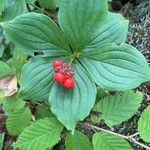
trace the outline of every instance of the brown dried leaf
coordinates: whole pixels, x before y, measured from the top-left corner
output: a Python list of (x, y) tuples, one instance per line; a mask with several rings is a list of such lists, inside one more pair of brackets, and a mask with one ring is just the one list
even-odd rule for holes
[(3, 93), (4, 91), (4, 95), (2, 96), (1, 94), (1, 97), (7, 97), (14, 95), (18, 90), (17, 83), (17, 78), (12, 76), (6, 76), (8, 77), (4, 77), (4, 78), (0, 80), (0, 89), (2, 92)]

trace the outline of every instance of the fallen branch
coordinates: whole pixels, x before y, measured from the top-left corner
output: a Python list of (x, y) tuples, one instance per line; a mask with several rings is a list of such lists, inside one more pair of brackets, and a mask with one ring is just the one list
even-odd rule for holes
[(118, 136), (125, 139), (138, 145), (146, 149), (146, 150), (150, 150), (150, 147), (147, 146), (142, 143), (141, 143), (137, 141), (136, 141), (134, 137), (138, 135), (138, 133), (134, 134), (130, 136), (126, 136), (115, 132), (104, 129), (93, 125), (88, 123), (84, 123), (85, 126), (90, 128), (95, 131), (96, 130), (103, 131), (107, 133), (112, 134), (116, 136)]

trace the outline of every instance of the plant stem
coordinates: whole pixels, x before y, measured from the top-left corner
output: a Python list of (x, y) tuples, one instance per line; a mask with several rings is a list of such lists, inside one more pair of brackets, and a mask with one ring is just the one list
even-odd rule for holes
[(47, 104), (38, 102), (33, 102), (36, 104), (40, 106), (45, 107), (49, 109), (50, 108)]
[(45, 11), (39, 7), (31, 3), (27, 3), (30, 5), (43, 13), (49, 16), (51, 16), (51, 14), (46, 11)]
[(88, 123), (84, 123), (84, 124), (92, 129), (100, 130), (110, 134), (112, 134), (116, 136), (118, 136), (122, 138), (128, 139), (128, 137), (124, 135), (118, 134), (120, 133), (115, 133), (115, 132), (104, 129), (90, 124)]
[(74, 56), (70, 61), (69, 64), (71, 65), (75, 58)]
[(93, 125), (88, 123), (85, 123), (83, 124), (90, 128), (94, 130), (94, 131), (97, 130), (103, 131), (107, 133), (112, 134), (116, 136), (118, 136), (125, 139), (138, 145), (146, 149), (146, 150), (150, 150), (150, 147), (147, 146), (135, 140), (135, 138), (132, 138), (137, 135), (139, 134), (137, 133), (130, 136), (121, 135), (121, 134), (107, 130)]

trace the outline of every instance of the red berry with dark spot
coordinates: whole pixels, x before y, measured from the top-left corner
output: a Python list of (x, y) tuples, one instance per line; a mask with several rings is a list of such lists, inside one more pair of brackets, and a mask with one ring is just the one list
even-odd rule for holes
[(56, 72), (55, 74), (54, 72), (54, 79), (57, 83), (62, 84), (64, 83), (66, 78), (64, 74), (60, 72)]
[(64, 82), (63, 84), (65, 88), (70, 89), (72, 89), (74, 87), (75, 83), (74, 79), (71, 77), (72, 78), (67, 78)]
[(61, 67), (61, 66), (63, 62), (59, 59), (57, 59), (53, 61), (53, 67), (56, 69), (60, 67)]

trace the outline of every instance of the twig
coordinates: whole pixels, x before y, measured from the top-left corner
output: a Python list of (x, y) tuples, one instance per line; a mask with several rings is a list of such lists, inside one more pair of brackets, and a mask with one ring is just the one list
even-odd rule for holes
[[(131, 0), (129, 0), (127, 4), (121, 8), (120, 12), (121, 12), (123, 16), (128, 12), (129, 6), (131, 2)], [(123, 9), (124, 9), (124, 10), (123, 11)]]
[(138, 145), (146, 149), (146, 150), (150, 150), (150, 147), (147, 146), (137, 141), (133, 138), (135, 136), (139, 134), (137, 132), (136, 134), (129, 136), (121, 135), (121, 134), (107, 130), (93, 125), (88, 123), (84, 123), (84, 126), (85, 124), (88, 128), (89, 127), (94, 130), (98, 130), (103, 131), (107, 133), (115, 135), (125, 139)]
[(120, 133), (115, 133), (115, 132), (104, 129), (90, 124), (88, 123), (84, 123), (84, 124), (94, 130), (97, 129), (95, 130), (100, 130), (110, 134), (112, 134), (123, 138), (128, 139), (128, 137), (124, 135), (118, 134)]
[(146, 150), (150, 150), (150, 147), (147, 146), (137, 141), (133, 138), (131, 138), (131, 142), (132, 142), (146, 149)]
[(131, 138), (132, 138), (138, 135), (139, 133), (138, 132), (134, 134), (129, 136)]

